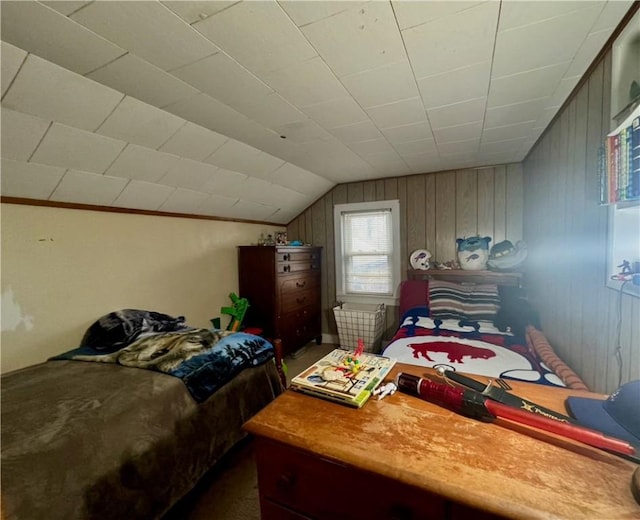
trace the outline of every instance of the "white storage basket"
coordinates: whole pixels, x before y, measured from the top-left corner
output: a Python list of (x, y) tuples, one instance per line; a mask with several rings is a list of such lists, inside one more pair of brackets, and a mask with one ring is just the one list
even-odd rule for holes
[(358, 340), (360, 337), (364, 342), (366, 352), (375, 353), (379, 353), (381, 345), (381, 340), (385, 322), (386, 313), (384, 304), (376, 305), (342, 303), (333, 309), (339, 336), (340, 346), (345, 349), (354, 350), (357, 348)]

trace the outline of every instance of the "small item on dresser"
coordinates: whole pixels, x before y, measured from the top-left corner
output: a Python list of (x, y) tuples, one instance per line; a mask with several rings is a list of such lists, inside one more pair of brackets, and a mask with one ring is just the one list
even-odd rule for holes
[(434, 382), (409, 374), (400, 372), (397, 377), (397, 385), (399, 390), (403, 392), (444, 407), (468, 417), (481, 420), (485, 422), (491, 422), (497, 418), (504, 419), (552, 433), (595, 447), (626, 456), (634, 456), (636, 452), (635, 448), (626, 441), (604, 435), (600, 432), (572, 424), (562, 422), (493, 401), (473, 390), (465, 390)]
[[(355, 352), (343, 349), (335, 349), (301, 373), (291, 379), (291, 389), (301, 392), (358, 408), (362, 407), (375, 391), (395, 364), (395, 359), (364, 352), (356, 356)], [(357, 359), (357, 364), (352, 363)]]

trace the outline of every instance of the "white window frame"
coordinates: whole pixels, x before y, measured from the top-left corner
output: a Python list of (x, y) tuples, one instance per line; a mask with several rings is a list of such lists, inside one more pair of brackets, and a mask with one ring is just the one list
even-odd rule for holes
[[(400, 231), (400, 207), (399, 200), (387, 200), (381, 201), (341, 204), (334, 205), (334, 230), (335, 252), (336, 298), (339, 302), (352, 303), (398, 305), (398, 295), (401, 278)], [(350, 293), (346, 291), (345, 285), (343, 259), (343, 241), (342, 214), (351, 212), (383, 210), (384, 209), (391, 209), (392, 223), (393, 252), (391, 256), (392, 264), (392, 293), (388, 295), (379, 295), (369, 294), (365, 295)]]

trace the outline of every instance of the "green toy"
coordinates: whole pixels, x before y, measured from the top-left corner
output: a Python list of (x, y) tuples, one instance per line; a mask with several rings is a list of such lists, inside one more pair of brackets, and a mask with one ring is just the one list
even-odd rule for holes
[(233, 304), (231, 307), (221, 307), (221, 313), (230, 315), (231, 319), (229, 325), (227, 326), (227, 330), (236, 332), (240, 329), (249, 305), (247, 298), (240, 298), (234, 293), (230, 293), (229, 296)]

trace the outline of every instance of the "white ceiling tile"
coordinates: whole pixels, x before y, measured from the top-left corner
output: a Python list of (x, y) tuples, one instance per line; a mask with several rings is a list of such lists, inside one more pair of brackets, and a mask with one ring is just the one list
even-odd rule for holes
[(477, 121), (482, 119), (485, 113), (486, 97), (478, 98), (430, 109), (427, 111), (428, 119), (433, 129), (462, 124), (469, 121)]
[(536, 119), (494, 128), (485, 129), (482, 135), (482, 143), (484, 144), (497, 141), (503, 141), (528, 136), (536, 121)]
[(112, 204), (115, 207), (152, 211), (158, 210), (174, 190), (174, 188), (153, 183), (141, 181), (131, 180), (117, 198)]
[(332, 134), (345, 143), (369, 140), (383, 137), (379, 129), (369, 119), (358, 123), (346, 125), (334, 128), (330, 130)]
[(251, 177), (247, 177), (243, 182), (243, 194), (242, 199), (265, 204), (273, 204), (280, 203), (286, 199), (282, 199), (279, 201), (274, 201), (269, 192), (270, 191), (271, 183), (264, 180)]
[(80, 171), (68, 170), (65, 174), (53, 193), (51, 194), (50, 199), (56, 201), (106, 206), (111, 205), (122, 191), (129, 180), (113, 177)]
[(185, 123), (183, 119), (131, 97), (127, 95), (123, 100), (96, 131), (97, 133), (124, 140), (129, 142), (156, 149), (166, 142)]
[(35, 115), (47, 119), (92, 131), (96, 129), (113, 110), (124, 96), (119, 92), (30, 54), (23, 65), (9, 90), (2, 101), (5, 107)]
[(360, 4), (366, 4), (366, 2), (349, 1), (347, 0), (336, 2), (303, 1), (295, 0), (278, 1), (280, 5), (287, 13), (298, 27), (300, 27), (331, 16), (345, 10), (353, 8)]
[(66, 16), (68, 16), (82, 7), (90, 3), (93, 0), (53, 0), (49, 1), (42, 1), (42, 3)]
[(448, 156), (453, 155), (458, 155), (476, 153), (478, 150), (480, 142), (480, 138), (473, 139), (454, 142), (450, 142), (438, 144), (438, 151), (442, 159), (444, 159)]
[(27, 52), (1, 40), (0, 45), (0, 61), (1, 71), (0, 75), (1, 87), (1, 94), (3, 97), (25, 59), (27, 55)]
[(250, 175), (252, 174), (251, 169), (261, 152), (260, 150), (237, 140), (230, 139), (219, 148), (210, 156), (206, 158), (206, 162), (225, 169), (235, 169), (243, 173)]
[(306, 106), (347, 96), (348, 94), (343, 85), (320, 56), (315, 56), (310, 59), (298, 62), (288, 67), (271, 72), (261, 74), (261, 79), (291, 103), (297, 106)]
[(507, 105), (550, 96), (555, 90), (568, 67), (569, 63), (563, 63), (508, 76), (493, 79), (490, 86), (488, 101), (488, 106)]
[(362, 155), (379, 153), (383, 152), (393, 154), (397, 153), (385, 138), (380, 138), (371, 140), (352, 143), (347, 143), (349, 148), (362, 157)]
[(271, 88), (238, 63), (223, 52), (219, 52), (198, 61), (172, 71), (172, 74), (201, 91), (214, 97), (222, 102), (235, 108), (248, 98), (263, 97), (272, 92)]
[(310, 58), (317, 54), (313, 47), (305, 39), (292, 21), (276, 2), (240, 2), (192, 26), (251, 71), (258, 74), (280, 69)]
[(339, 99), (321, 103), (301, 108), (306, 114), (322, 126), (328, 129), (336, 127), (368, 120), (368, 116), (356, 102), (349, 97)]
[[(491, 60), (493, 52), (494, 39), (500, 7), (500, 2), (484, 2), (476, 6), (447, 17), (404, 30), (402, 34), (415, 75), (418, 78), (450, 71), (468, 66), (472, 64)], [(466, 99), (479, 96), (471, 95)]]
[(495, 107), (488, 107), (485, 115), (484, 124), (485, 129), (513, 124), (525, 121), (536, 120), (543, 109), (548, 98), (539, 98), (519, 103)]
[(66, 171), (64, 168), (55, 167), (32, 163), (11, 160), (3, 157), (1, 161), (2, 174), (0, 177), (0, 190), (3, 196), (19, 197), (43, 200), (47, 200)]
[(233, 206), (237, 203), (238, 199), (226, 197), (214, 194), (212, 194), (200, 205), (198, 212), (204, 215), (223, 217), (227, 216), (226, 213)]
[(426, 139), (433, 138), (432, 130), (428, 123), (418, 123), (416, 124), (406, 125), (384, 129), (382, 132), (389, 141), (394, 144), (409, 141), (414, 141), (420, 139)]
[(328, 132), (314, 121), (307, 118), (306, 120), (287, 123), (283, 125), (274, 127), (274, 131), (280, 135), (285, 137), (287, 141), (297, 143), (305, 143), (321, 139), (326, 139), (331, 136)]
[(427, 139), (422, 139), (414, 141), (410, 141), (393, 144), (394, 148), (402, 158), (409, 155), (426, 154), (437, 154), (435, 139), (429, 138)]
[(247, 179), (247, 175), (222, 168), (218, 168), (215, 172), (212, 173), (201, 189), (208, 193), (235, 199), (239, 199), (242, 194), (242, 184)]
[(160, 206), (159, 211), (163, 211), (175, 213), (195, 214), (200, 206), (209, 198), (208, 194), (187, 189), (177, 188), (171, 194), (165, 202)]
[[(105, 64), (119, 56), (123, 55), (126, 51), (87, 29), (75, 23), (62, 14), (38, 2), (30, 1), (2, 2), (1, 30), (3, 39), (29, 52), (79, 74), (84, 74)], [(60, 38), (59, 34), (64, 34), (64, 38)]]
[(224, 212), (223, 216), (229, 218), (233, 218), (247, 220), (264, 220), (274, 213), (278, 208), (257, 203), (245, 200), (239, 200), (236, 204)]
[(481, 3), (477, 1), (454, 1), (417, 1), (393, 0), (392, 4), (400, 29), (404, 29), (447, 17), (451, 20), (451, 16), (458, 12), (474, 7)]
[(454, 126), (438, 128), (433, 130), (439, 149), (442, 144), (459, 141), (466, 141), (474, 139), (479, 139), (482, 133), (483, 123), (482, 121), (476, 121)]
[(133, 144), (128, 144), (122, 152), (105, 173), (106, 175), (150, 182), (155, 182), (160, 180), (170, 168), (175, 168), (180, 162), (180, 158), (170, 154), (160, 152)]
[(160, 108), (195, 95), (200, 91), (148, 62), (132, 54), (128, 54), (88, 74), (87, 77), (140, 100)]
[(258, 122), (270, 128), (276, 128), (282, 125), (293, 122), (306, 120), (307, 118), (303, 113), (284, 99), (277, 92), (273, 92), (262, 97), (246, 98), (240, 103), (235, 108), (249, 118)]
[(589, 34), (582, 44), (573, 58), (571, 64), (565, 74), (567, 77), (574, 76), (582, 77), (593, 61), (594, 58), (604, 46), (611, 34), (611, 30), (607, 29), (599, 32)]
[(388, 2), (378, 2), (374, 1), (350, 9), (302, 27), (302, 32), (318, 51), (338, 77), (380, 67), (407, 58), (391, 7)]
[(193, 190), (201, 190), (204, 185), (215, 173), (217, 169), (215, 166), (192, 160), (183, 158), (176, 163), (171, 165), (166, 174), (160, 179), (159, 183), (166, 185)]
[(51, 122), (20, 112), (13, 111), (6, 108), (2, 107), (1, 114), (1, 155), (6, 158), (25, 161), (29, 159), (51, 123)]
[(492, 73), (493, 78), (500, 77), (546, 66), (555, 63), (570, 61), (588, 34), (602, 7), (599, 2), (589, 8), (585, 8), (541, 22), (524, 26), (499, 33), (496, 41)]
[(49, 165), (91, 172), (104, 173), (111, 164), (125, 147), (127, 143), (57, 123), (53, 123), (33, 155), (31, 161)]
[(365, 110), (377, 126), (382, 129), (387, 128), (422, 122), (426, 121), (426, 117), (425, 110), (420, 97), (410, 98), (389, 104), (375, 107), (371, 107)]
[(285, 163), (268, 177), (270, 182), (283, 186), (288, 187), (301, 193), (309, 192), (320, 195), (326, 193), (334, 184), (326, 179), (304, 169), (298, 167), (290, 163)]
[(502, 31), (535, 24), (571, 14), (580, 19), (581, 13), (574, 12), (589, 6), (596, 6), (601, 9), (606, 2), (598, 1), (581, 2), (571, 1), (529, 1), (527, 2), (503, 2), (501, 6), (500, 23), (499, 30)]
[(580, 77), (579, 76), (567, 77), (565, 76), (558, 84), (555, 90), (551, 96), (546, 100), (546, 106), (558, 106), (562, 105), (579, 81)]
[(399, 155), (395, 153), (369, 153), (363, 156), (369, 165), (370, 164), (374, 169), (376, 175), (370, 176), (373, 178), (382, 176), (395, 175), (402, 175), (410, 173), (410, 169), (404, 160)]
[(418, 96), (418, 89), (409, 63), (406, 59), (399, 62), (386, 65), (375, 69), (344, 76), (340, 80), (362, 107), (366, 108), (390, 103)]
[(234, 137), (234, 131), (240, 130), (240, 134), (244, 130), (243, 126), (249, 122), (247, 118), (234, 109), (205, 94), (199, 94), (195, 96), (164, 107), (164, 110), (199, 125), (222, 134), (228, 137)]
[(440, 160), (437, 152), (414, 154), (406, 154), (402, 156), (404, 160), (414, 173), (426, 173), (442, 169)]
[(226, 142), (228, 138), (218, 133), (187, 121), (167, 142), (165, 142), (158, 150), (192, 159), (200, 162), (213, 153)]
[(520, 138), (508, 139), (502, 141), (482, 142), (479, 148), (479, 153), (485, 155), (503, 153), (512, 153), (519, 148), (521, 144), (528, 139), (525, 137), (518, 137)]
[(473, 152), (469, 152), (467, 153), (453, 154), (447, 157), (441, 157), (442, 169), (447, 170), (459, 169), (468, 168), (474, 167), (477, 163), (477, 154)]
[(217, 51), (217, 47), (159, 2), (134, 1), (117, 3), (117, 10), (108, 2), (93, 2), (79, 11), (71, 15), (72, 19), (134, 54), (165, 70), (170, 70), (198, 60)]
[(205, 19), (214, 14), (236, 3), (239, 0), (229, 1), (216, 0), (214, 1), (209, 0), (203, 1), (187, 1), (182, 0), (178, 1), (163, 1), (161, 2), (189, 24)]
[(546, 107), (541, 113), (537, 120), (535, 126), (534, 124), (534, 129), (539, 129), (537, 130), (543, 131), (547, 127), (558, 111), (559, 107), (557, 106), (553, 106), (549, 107)]
[(418, 85), (424, 105), (428, 110), (439, 107), (450, 105), (464, 101), (486, 97), (489, 90), (490, 74), (490, 62), (483, 62), (452, 71), (423, 78), (418, 81)]
[(598, 19), (591, 29), (592, 33), (598, 32), (607, 29), (612, 32), (618, 25), (624, 16), (633, 4), (635, 0), (617, 0), (613, 1), (607, 1)]

